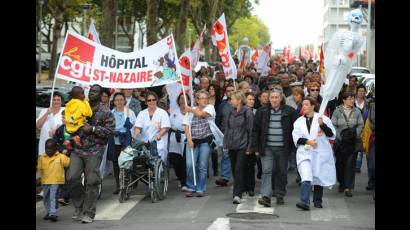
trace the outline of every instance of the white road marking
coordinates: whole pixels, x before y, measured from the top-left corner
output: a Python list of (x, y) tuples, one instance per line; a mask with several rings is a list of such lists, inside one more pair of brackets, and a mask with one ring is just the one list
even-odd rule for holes
[(218, 218), (206, 229), (209, 230), (230, 230), (230, 222), (229, 218)]
[(310, 213), (312, 222), (313, 221), (323, 221), (327, 222), (332, 220), (332, 216), (331, 209), (329, 205), (328, 198), (324, 198), (322, 199), (323, 203), (323, 207), (322, 209), (318, 208), (315, 208), (312, 203)]
[(124, 203), (120, 203), (118, 200), (118, 196), (111, 196), (110, 199), (103, 203), (97, 203), (97, 211), (96, 215), (94, 219), (97, 220), (119, 220), (124, 216), (136, 205), (146, 196), (142, 195), (132, 195), (129, 200), (125, 201)]
[(351, 221), (351, 220), (347, 207), (345, 200), (345, 198), (341, 197), (337, 197), (339, 198), (333, 198), (332, 197), (330, 206), (331, 208), (332, 218), (337, 219), (345, 219), (343, 220)]
[(247, 213), (252, 212), (268, 214), (273, 214), (274, 212), (274, 208), (272, 207), (265, 207), (259, 204), (258, 203), (258, 197), (254, 196), (255, 197), (243, 197), (241, 200), (241, 204), (237, 205), (236, 212), (239, 213)]
[(193, 219), (197, 217), (198, 214), (209, 199), (210, 197), (208, 194), (207, 196), (199, 198), (195, 197), (190, 198), (186, 198), (189, 199), (188, 203), (183, 207), (182, 207), (180, 212), (177, 214), (175, 218), (189, 218)]

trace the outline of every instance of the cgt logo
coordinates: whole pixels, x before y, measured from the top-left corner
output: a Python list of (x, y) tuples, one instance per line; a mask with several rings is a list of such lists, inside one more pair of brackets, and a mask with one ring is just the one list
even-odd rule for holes
[(95, 47), (89, 44), (70, 34), (69, 34), (67, 38), (66, 43), (64, 47), (63, 52), (58, 69), (58, 74), (60, 74), (70, 78), (74, 78), (82, 81), (89, 82), (91, 75), (91, 68), (94, 56), (95, 51)]

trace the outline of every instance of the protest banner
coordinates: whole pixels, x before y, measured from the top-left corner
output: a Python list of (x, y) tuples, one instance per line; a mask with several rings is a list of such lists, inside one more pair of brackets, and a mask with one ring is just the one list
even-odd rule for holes
[(223, 13), (213, 26), (212, 29), (212, 41), (213, 45), (217, 47), (218, 52), (221, 59), (221, 63), (223, 67), (226, 79), (236, 79), (237, 77), (237, 71), (236, 66), (233, 59), (231, 55), (229, 43), (227, 30), (224, 13)]
[(111, 49), (88, 39), (87, 38), (73, 32), (68, 32), (66, 36), (55, 76), (62, 79), (87, 84), (98, 84), (103, 87), (112, 88), (143, 88), (163, 85), (175, 82), (180, 80), (180, 67), (177, 59), (174, 41), (172, 34), (152, 45), (136, 52), (129, 53), (125, 53)]
[(269, 73), (270, 69), (268, 66), (268, 64), (270, 59), (271, 43), (269, 43), (262, 48), (262, 50), (259, 55), (257, 61), (258, 65), (257, 66), (257, 72), (262, 74), (259, 76), (267, 76)]

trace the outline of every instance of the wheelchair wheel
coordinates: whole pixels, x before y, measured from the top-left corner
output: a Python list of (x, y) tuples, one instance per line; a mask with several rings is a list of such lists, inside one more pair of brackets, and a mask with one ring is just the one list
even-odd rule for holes
[(156, 203), (158, 201), (158, 197), (156, 192), (154, 188), (154, 182), (151, 182), (150, 189), (150, 196), (152, 203)]
[(168, 186), (168, 169), (165, 164), (160, 158), (155, 164), (154, 187), (155, 192), (156, 192), (159, 199), (162, 200), (166, 197), (167, 190)]
[(128, 181), (127, 175), (128, 176), (124, 169), (120, 169), (119, 179), (120, 183), (119, 200), (120, 203), (123, 203), (124, 201), (129, 199), (128, 183), (129, 179)]

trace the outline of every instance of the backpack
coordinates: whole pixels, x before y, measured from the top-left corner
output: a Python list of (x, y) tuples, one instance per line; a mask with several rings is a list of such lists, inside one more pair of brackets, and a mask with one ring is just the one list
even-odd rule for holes
[(348, 155), (353, 154), (354, 150), (355, 150), (355, 146), (357, 135), (356, 130), (356, 126), (352, 127), (350, 127), (349, 120), (353, 114), (353, 108), (349, 115), (349, 119), (342, 110), (341, 112), (346, 122), (348, 127), (344, 129), (340, 132), (341, 141), (337, 144), (335, 151), (339, 155)]

